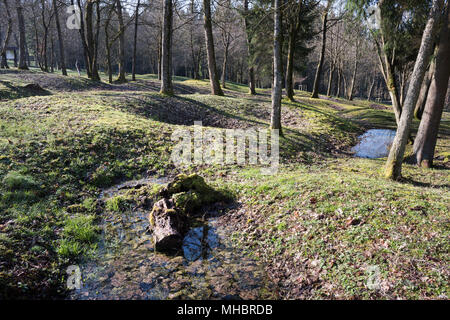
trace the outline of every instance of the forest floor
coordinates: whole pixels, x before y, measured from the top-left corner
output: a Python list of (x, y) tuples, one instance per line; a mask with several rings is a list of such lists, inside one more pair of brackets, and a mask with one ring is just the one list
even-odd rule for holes
[[(98, 221), (103, 211), (97, 199), (102, 190), (119, 182), (149, 176), (174, 176), (180, 172), (201, 174), (212, 186), (228, 189), (237, 203), (221, 219), (221, 223), (232, 226), (229, 236), (238, 247), (263, 265), (276, 289), (274, 297), (286, 299), (410, 299), (449, 298), (450, 169), (450, 113), (444, 112), (433, 169), (424, 169), (404, 163), (402, 181), (394, 182), (380, 178), (385, 159), (364, 159), (352, 157), (351, 147), (357, 143), (357, 137), (369, 128), (395, 128), (395, 120), (389, 106), (361, 100), (349, 101), (338, 98), (311, 99), (306, 92), (297, 91), (294, 102), (283, 99), (282, 118), (285, 136), (280, 138), (280, 167), (277, 175), (262, 175), (259, 167), (247, 165), (201, 166), (179, 169), (170, 162), (172, 146), (171, 134), (174, 130), (193, 126), (194, 121), (202, 120), (203, 126), (219, 128), (267, 127), (270, 121), (270, 90), (259, 90), (256, 96), (248, 96), (246, 86), (228, 82), (224, 97), (209, 95), (208, 81), (175, 77), (175, 95), (170, 97), (158, 94), (159, 84), (154, 75), (137, 75), (138, 81), (124, 84), (93, 83), (73, 73), (68, 77), (36, 71), (12, 71), (0, 70), (0, 227), (0, 297), (64, 298), (65, 266), (86, 258), (96, 250), (99, 231)], [(377, 288), (368, 288), (367, 279), (373, 265), (380, 271)], [(32, 82), (40, 85), (26, 87)]]

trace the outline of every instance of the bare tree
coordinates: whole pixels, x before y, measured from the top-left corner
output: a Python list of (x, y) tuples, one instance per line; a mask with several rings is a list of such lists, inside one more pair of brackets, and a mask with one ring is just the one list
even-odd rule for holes
[(135, 75), (136, 73), (136, 62), (137, 48), (137, 44), (138, 24), (139, 12), (140, 4), (140, 0), (138, 0), (136, 5), (135, 14), (134, 36), (133, 49), (132, 68), (132, 81), (135, 81), (136, 79)]
[(118, 36), (119, 42), (119, 74), (117, 79), (116, 82), (121, 83), (127, 82), (125, 74), (125, 26), (123, 16), (121, 0), (117, 0), (116, 7), (119, 26), (119, 38)]
[(318, 65), (316, 71), (315, 77), (312, 94), (312, 98), (318, 98), (319, 96), (319, 86), (321, 78), (325, 55), (326, 41), (327, 27), (328, 17), (329, 11), (331, 7), (333, 1), (332, 0), (328, 0), (327, 4), (322, 15), (322, 36), (321, 51)]
[(6, 53), (6, 49), (12, 32), (12, 19), (11, 14), (9, 8), (8, 2), (7, 0), (3, 0), (3, 4), (4, 4), (7, 17), (7, 29), (5, 37), (3, 43), (0, 48), (0, 53), (1, 57), (0, 68), (9, 68), (7, 61)]
[(23, 12), (23, 8), (21, 2), (21, 0), (16, 0), (16, 7), (18, 20), (19, 38), (19, 64), (18, 68), (24, 70), (28, 70), (28, 68), (26, 60), (26, 39), (25, 26)]
[(244, 17), (244, 27), (246, 31), (247, 37), (247, 45), (248, 53), (247, 51), (248, 67), (248, 78), (249, 92), (252, 96), (256, 94), (255, 83), (255, 73), (252, 61), (251, 62), (252, 56), (252, 33), (250, 30), (250, 24), (248, 16), (249, 15), (248, 0), (244, 0), (244, 9), (243, 13)]
[(213, 35), (212, 28), (211, 5), (210, 0), (203, 0), (204, 22), (204, 26), (206, 43), (208, 66), (209, 75), (211, 87), (211, 93), (214, 95), (218, 95), (222, 96), (223, 92), (220, 86), (217, 70), (215, 56), (215, 52)]
[(162, 43), (161, 49), (161, 87), (160, 92), (164, 94), (173, 94), (172, 79), (172, 39), (172, 19), (173, 17), (172, 0), (164, 0), (163, 13)]
[(282, 88), (283, 75), (282, 74), (282, 38), (281, 40), (282, 32), (282, 21), (281, 4), (282, 0), (274, 0), (274, 24), (273, 47), (273, 84), (271, 97), (272, 99), (271, 122), (271, 129), (280, 129), (280, 134), (282, 134), (281, 119), (281, 110)]
[(63, 75), (67, 76), (67, 72), (66, 67), (65, 58), (64, 41), (63, 36), (61, 30), (58, 8), (57, 4), (57, 0), (52, 0), (53, 2), (53, 8), (55, 19), (55, 24), (57, 32), (58, 38), (59, 50), (60, 60), (60, 64), (61, 70)]

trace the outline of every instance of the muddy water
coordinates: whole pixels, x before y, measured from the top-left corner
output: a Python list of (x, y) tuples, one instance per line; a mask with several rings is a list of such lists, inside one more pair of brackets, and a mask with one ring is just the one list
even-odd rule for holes
[[(189, 231), (184, 238), (182, 252), (178, 255), (167, 255), (153, 251), (152, 234), (148, 230), (148, 211), (130, 211), (121, 214), (105, 212), (102, 224), (102, 234), (97, 256), (81, 266), (83, 284), (81, 289), (72, 292), (71, 299), (256, 299), (271, 298), (273, 291), (261, 266), (232, 245), (228, 238), (231, 234), (220, 224), (220, 217), (212, 217)], [(150, 182), (148, 181), (133, 181), (104, 191), (102, 197), (110, 197), (123, 189)], [(166, 180), (159, 180), (152, 183), (162, 183)]]
[(395, 130), (383, 129), (372, 129), (367, 131), (359, 137), (359, 143), (352, 148), (355, 157), (368, 158), (379, 158), (386, 157), (389, 153), (390, 147), (394, 139), (396, 132)]

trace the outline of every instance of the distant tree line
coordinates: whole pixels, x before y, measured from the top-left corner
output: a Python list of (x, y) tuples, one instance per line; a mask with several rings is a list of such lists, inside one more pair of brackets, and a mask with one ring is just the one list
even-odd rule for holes
[[(161, 93), (173, 94), (172, 76), (182, 76), (194, 79), (209, 79), (212, 95), (222, 95), (228, 81), (247, 84), (251, 95), (257, 94), (256, 87), (272, 88), (271, 128), (281, 130), (281, 102), (283, 91), (288, 99), (294, 100), (294, 89), (301, 87), (311, 92), (311, 98), (318, 98), (319, 94), (352, 100), (356, 97), (391, 102), (398, 128), (397, 133), (386, 168), (386, 177), (399, 179), (407, 141), (411, 139), (410, 126), (413, 116), (422, 121), (414, 145), (414, 159), (420, 165), (431, 166), (443, 109), (448, 108), (449, 40), (448, 22), (449, 0), (175, 0), (0, 0), (0, 41), (1, 68), (8, 68), (7, 53), (9, 47), (15, 46), (19, 52), (18, 69), (25, 69), (33, 63), (45, 72), (59, 71), (67, 76), (67, 68), (80, 70), (84, 69), (91, 80), (101, 81), (101, 71), (106, 72), (108, 81), (121, 83), (136, 79), (136, 74), (155, 73), (161, 81)], [(70, 6), (81, 13), (78, 30), (67, 28), (67, 21), (74, 13), (66, 10)], [(376, 11), (376, 24), (368, 23), (369, 16)]]

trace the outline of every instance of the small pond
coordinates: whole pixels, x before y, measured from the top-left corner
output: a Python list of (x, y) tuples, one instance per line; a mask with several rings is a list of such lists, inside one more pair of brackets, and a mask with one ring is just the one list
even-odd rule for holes
[(365, 158), (369, 158), (373, 159), (386, 157), (389, 153), (390, 147), (394, 139), (396, 132), (395, 130), (387, 129), (370, 129), (363, 134), (359, 138), (359, 143), (352, 148), (355, 157)]
[[(188, 232), (183, 241), (183, 246), (179, 255), (167, 255), (154, 251), (148, 219), (149, 212), (141, 209), (120, 213), (103, 212), (101, 239), (96, 257), (80, 266), (82, 275), (83, 284), (81, 289), (72, 292), (70, 299), (242, 299), (267, 299), (272, 297), (273, 290), (261, 264), (245, 254), (231, 243), (231, 234), (220, 222), (220, 217), (217, 212), (207, 213), (203, 223), (199, 223)], [(105, 191), (101, 194), (103, 198), (112, 196), (124, 189), (148, 183), (164, 183), (168, 180), (140, 180), (125, 183)]]

